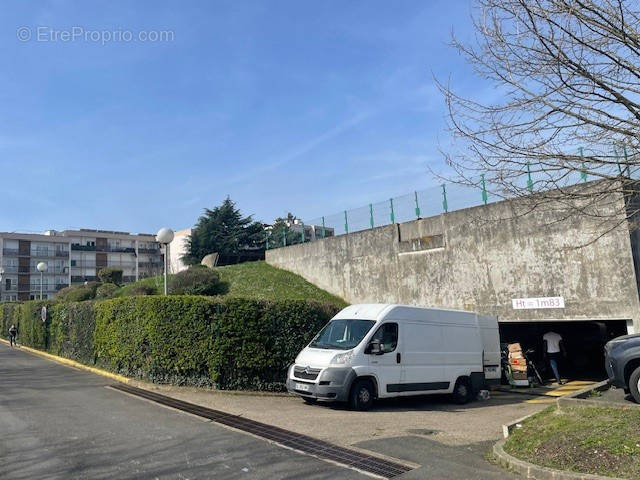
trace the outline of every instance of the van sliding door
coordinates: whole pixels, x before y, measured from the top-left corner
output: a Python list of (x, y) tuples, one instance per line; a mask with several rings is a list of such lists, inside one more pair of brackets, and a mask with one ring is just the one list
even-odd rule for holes
[(443, 330), (441, 326), (422, 323), (403, 323), (402, 339), (403, 343), (402, 374), (401, 383), (396, 391), (405, 393), (430, 392), (449, 389), (450, 384), (449, 380), (445, 376), (443, 354)]

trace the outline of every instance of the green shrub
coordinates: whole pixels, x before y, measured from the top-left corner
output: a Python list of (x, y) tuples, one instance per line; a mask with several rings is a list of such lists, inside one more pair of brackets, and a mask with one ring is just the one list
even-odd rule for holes
[(158, 293), (156, 288), (150, 285), (143, 284), (139, 284), (128, 288), (123, 288), (120, 295), (124, 297), (135, 296), (140, 296), (157, 295)]
[(180, 272), (171, 276), (169, 283), (169, 290), (172, 295), (215, 295), (222, 292), (219, 275), (211, 269), (205, 266), (196, 266)]
[(115, 297), (120, 288), (114, 283), (105, 283), (98, 286), (96, 290), (96, 299), (106, 299)]
[(72, 286), (61, 289), (56, 296), (56, 299), (62, 301), (67, 302), (82, 301), (94, 299), (96, 296), (96, 291), (99, 284), (96, 282), (88, 282), (90, 283), (80, 285)]
[(8, 331), (11, 325), (14, 324), (14, 311), (20, 307), (19, 303), (12, 302), (12, 303), (4, 302), (0, 304), (0, 325), (3, 331), (0, 333), (0, 337), (4, 338), (8, 338)]
[(337, 312), (337, 308), (331, 305), (301, 301), (251, 301), (243, 299), (236, 299), (226, 302), (225, 310), (215, 325), (213, 354), (214, 380), (218, 387), (224, 389), (252, 389), (278, 391), (284, 390), (287, 370), (299, 352), (312, 338), (323, 325)]
[(90, 365), (95, 363), (95, 358), (93, 340), (95, 329), (96, 312), (94, 302), (87, 302), (59, 303), (52, 312), (50, 327), (50, 351), (54, 354), (75, 360)]
[[(98, 301), (70, 302), (33, 301), (13, 304), (7, 303), (0, 304), (0, 317), (6, 333), (12, 322), (18, 326), (19, 343), (92, 365), (96, 364), (116, 372), (161, 383), (186, 384), (201, 386), (216, 386), (222, 389), (252, 389), (278, 391), (284, 389), (287, 369), (298, 353), (339, 308), (334, 305), (299, 300), (269, 301), (236, 298), (219, 301), (215, 297), (166, 295), (124, 297)], [(41, 308), (47, 304), (46, 323), (41, 321)]]
[[(48, 350), (49, 334), (49, 324), (56, 306), (50, 301), (39, 301), (29, 301), (19, 304), (13, 313), (13, 323), (18, 327), (18, 342), (27, 346), (43, 350)], [(47, 306), (47, 315), (44, 323), (41, 318), (41, 311), (43, 306)]]
[(287, 368), (294, 360), (296, 355), (337, 310), (335, 306), (303, 301), (272, 302), (242, 299), (231, 299), (220, 303), (210, 298), (194, 296), (151, 296), (113, 299), (96, 303), (97, 317), (94, 341), (97, 360), (100, 364), (117, 372), (162, 383), (214, 385), (222, 389), (253, 389), (279, 391), (284, 389)]
[(174, 296), (145, 296), (113, 299), (97, 303), (97, 317), (94, 341), (97, 361), (113, 370), (128, 375), (145, 378), (161, 383), (211, 385), (209, 359), (211, 349), (214, 303), (209, 299), (202, 297)]
[(112, 284), (121, 285), (123, 278), (123, 270), (120, 268), (110, 267), (106, 267), (99, 270), (98, 275), (101, 282), (105, 284)]

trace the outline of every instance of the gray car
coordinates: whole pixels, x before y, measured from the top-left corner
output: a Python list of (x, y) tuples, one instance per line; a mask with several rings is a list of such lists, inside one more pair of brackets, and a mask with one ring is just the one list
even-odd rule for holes
[(626, 393), (630, 393), (636, 402), (640, 404), (640, 334), (631, 334), (618, 337), (608, 342), (605, 346), (605, 367), (611, 384), (619, 388), (623, 388)]

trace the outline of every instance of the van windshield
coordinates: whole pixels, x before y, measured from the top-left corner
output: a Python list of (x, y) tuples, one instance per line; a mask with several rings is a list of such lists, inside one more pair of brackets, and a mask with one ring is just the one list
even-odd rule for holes
[(309, 345), (308, 347), (326, 349), (336, 349), (347, 350), (353, 348), (359, 344), (375, 323), (374, 321), (368, 320), (360, 320), (340, 319), (330, 321), (316, 336)]

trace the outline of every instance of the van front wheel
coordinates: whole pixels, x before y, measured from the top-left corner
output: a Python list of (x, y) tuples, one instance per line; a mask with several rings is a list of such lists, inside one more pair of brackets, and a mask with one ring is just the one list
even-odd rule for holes
[(353, 385), (351, 389), (349, 403), (351, 408), (355, 410), (365, 411), (370, 409), (372, 407), (374, 398), (374, 389), (371, 381), (362, 379), (364, 380), (357, 380)]
[(454, 403), (459, 404), (464, 404), (468, 403), (471, 399), (473, 394), (472, 389), (471, 383), (468, 377), (459, 377), (456, 382), (452, 395)]

